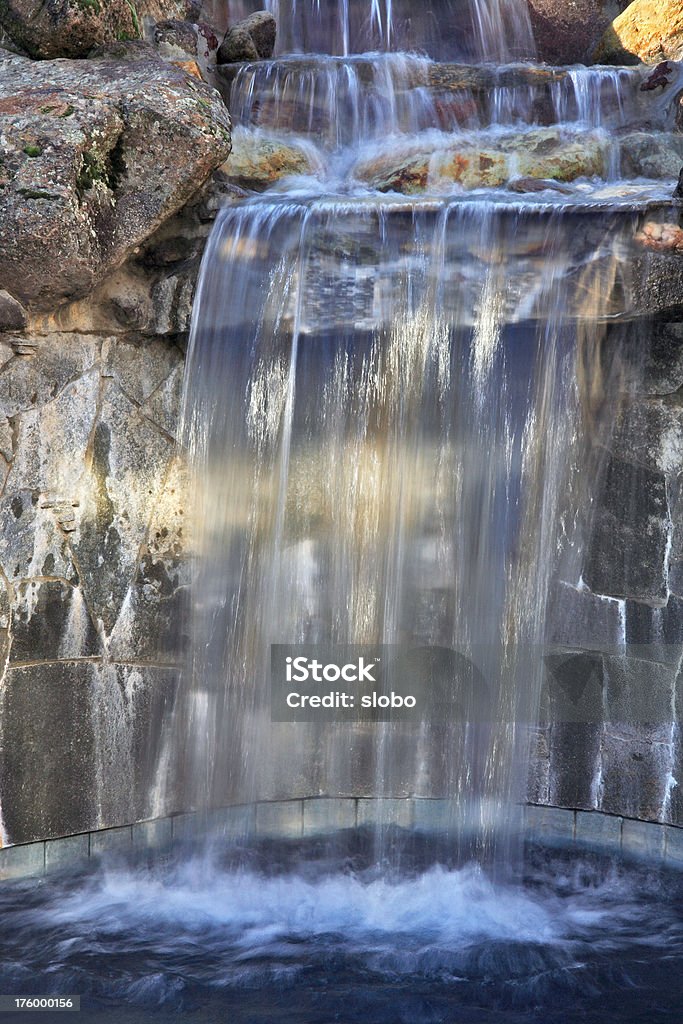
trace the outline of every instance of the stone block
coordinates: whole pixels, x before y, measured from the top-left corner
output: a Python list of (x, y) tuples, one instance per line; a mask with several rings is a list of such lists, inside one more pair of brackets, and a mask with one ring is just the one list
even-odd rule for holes
[(602, 743), (601, 786), (602, 794), (600, 803), (601, 809), (609, 813), (648, 820), (660, 818), (664, 811), (672, 753), (670, 745), (662, 742), (652, 742), (642, 730), (634, 730), (630, 733), (624, 732), (605, 731)]
[(601, 722), (603, 717), (604, 681), (603, 659), (600, 653), (570, 650), (554, 650), (550, 649), (543, 659), (544, 676), (543, 681), (543, 702), (549, 716), (549, 722), (559, 725), (584, 726)]
[(586, 589), (582, 589), (563, 582), (557, 582), (553, 588), (549, 602), (548, 617), (549, 626), (548, 639), (551, 644), (589, 650), (623, 643), (623, 603), (618, 600), (597, 595)]
[(241, 805), (211, 810), (207, 816), (207, 828), (210, 835), (230, 841), (246, 838), (254, 832), (256, 816), (256, 805)]
[(95, 831), (90, 834), (90, 857), (104, 856), (131, 851), (133, 838), (131, 825)]
[(98, 821), (108, 824), (122, 824), (132, 820), (145, 820), (153, 814), (152, 794), (156, 780), (161, 738), (161, 725), (173, 705), (178, 679), (178, 671), (168, 668), (127, 665), (93, 666), (91, 695), (93, 727), (96, 739), (96, 749), (91, 770), (92, 791), (98, 807)]
[(610, 449), (616, 457), (630, 463), (636, 463), (653, 471), (667, 475), (675, 473), (683, 460), (683, 408), (658, 397), (651, 397), (628, 400), (621, 409), (610, 445)]
[(457, 820), (457, 806), (454, 801), (446, 799), (424, 799), (416, 798), (413, 802), (413, 826), (416, 830), (428, 833), (446, 833), (454, 831)]
[(352, 798), (313, 798), (304, 800), (303, 807), (303, 836), (311, 836), (332, 833), (345, 829), (355, 828), (356, 824), (356, 801)]
[(198, 815), (191, 813), (185, 813), (172, 816), (172, 836), (173, 840), (182, 842), (193, 841), (203, 834), (201, 827), (201, 820)]
[(665, 858), (667, 865), (681, 869), (683, 869), (683, 828), (669, 826), (665, 832)]
[(160, 493), (168, 468), (171, 451), (169, 441), (109, 379), (105, 384), (99, 417), (93, 436), (89, 474), (80, 521), (80, 528), (73, 542), (80, 571), (81, 585), (92, 613), (101, 619), (108, 634), (113, 630), (130, 585), (136, 573), (140, 547), (145, 539), (153, 501)]
[(683, 480), (680, 473), (668, 478), (668, 489), (672, 523), (672, 537), (668, 563), (668, 583), (671, 594), (678, 598), (683, 598)]
[(16, 588), (12, 619), (12, 641), (10, 653), (10, 663), (65, 660), (96, 657), (102, 654), (101, 642), (92, 619), (84, 602), (81, 590), (61, 580), (26, 580)]
[(99, 357), (101, 339), (96, 335), (58, 331), (46, 337), (31, 337), (32, 350), (30, 355), (16, 356), (4, 365), (0, 374), (0, 408), (5, 416), (13, 417), (51, 403), (74, 381), (94, 368)]
[(65, 837), (45, 841), (45, 865), (46, 871), (65, 871), (76, 870), (90, 857), (90, 837), (88, 833)]
[(129, 339), (124, 335), (107, 346), (103, 371), (106, 376), (111, 376), (127, 396), (138, 405), (142, 405), (165, 381), (183, 361), (182, 352), (174, 345), (158, 339), (133, 338)]
[(96, 667), (87, 663), (54, 663), (36, 666), (12, 669), (7, 672), (0, 696), (0, 794), (6, 830), (13, 841), (26, 841), (88, 831), (97, 819), (96, 769), (97, 757), (93, 719), (93, 677)]
[[(86, 454), (97, 414), (101, 380), (99, 368), (92, 367), (62, 388), (58, 388), (56, 396), (43, 405), (32, 406), (16, 415), (15, 422), (15, 455), (8, 480), (9, 493), (15, 495), (27, 491), (38, 506), (51, 509), (52, 516), (65, 525), (65, 532), (73, 532), (77, 527), (80, 502), (88, 477)], [(67, 522), (63, 502), (67, 504), (76, 521)], [(32, 567), (26, 575), (41, 575)], [(59, 344), (60, 336), (53, 343)], [(24, 511), (28, 510), (24, 501)]]
[[(672, 665), (653, 663), (638, 656), (642, 652), (647, 653), (649, 647), (628, 648), (629, 656), (606, 656), (603, 660), (604, 667), (605, 697), (604, 717), (613, 728), (618, 727), (625, 734), (632, 729), (638, 730), (645, 728), (653, 740), (667, 740), (672, 719), (676, 683), (677, 661)], [(631, 656), (632, 650), (637, 656)]]
[(357, 826), (394, 826), (409, 828), (413, 826), (415, 801), (408, 798), (359, 798), (357, 802)]
[(548, 780), (549, 802), (565, 807), (592, 808), (595, 802), (595, 781), (600, 764), (602, 725), (588, 723), (562, 722), (550, 728), (550, 750)]
[(0, 880), (20, 879), (42, 875), (45, 869), (45, 845), (42, 841), (23, 845), (7, 847), (0, 849)]
[(528, 837), (533, 841), (550, 844), (557, 843), (565, 844), (573, 842), (575, 835), (575, 812), (564, 808), (552, 807), (529, 806), (526, 810), (526, 827)]
[(642, 660), (677, 666), (683, 654), (683, 600), (671, 595), (665, 607), (652, 607), (648, 605), (631, 601), (624, 602), (625, 620), (625, 638), (629, 656)]
[(595, 811), (576, 811), (576, 822), (575, 837), (576, 841), (597, 849), (608, 849), (612, 851), (619, 851), (621, 844), (622, 817), (608, 815)]
[[(665, 805), (663, 819), (674, 825), (683, 826), (683, 674), (677, 679), (676, 706), (676, 721), (670, 729), (671, 751), (670, 774), (675, 783), (670, 785), (667, 804)], [(669, 777), (667, 772), (667, 782)]]
[(549, 802), (550, 766), (550, 728), (540, 728), (534, 730), (531, 738), (529, 770), (527, 785), (527, 799), (532, 803), (544, 804)]
[(256, 807), (256, 833), (258, 837), (281, 838), (301, 838), (303, 831), (303, 800), (298, 800), (259, 803)]
[(132, 842), (134, 846), (146, 849), (162, 849), (171, 845), (173, 836), (172, 819), (168, 817), (134, 823), (132, 827)]
[(593, 592), (618, 598), (628, 598), (658, 606), (666, 604), (668, 593), (666, 565), (670, 534), (670, 522), (665, 479), (662, 473), (609, 456), (603, 473), (583, 570), (583, 579)]
[(660, 824), (644, 821), (624, 819), (622, 830), (622, 851), (627, 855), (650, 861), (661, 861), (665, 855), (665, 843), (666, 827)]
[[(657, 321), (651, 322), (637, 321), (641, 338), (645, 343), (646, 356), (645, 364), (641, 369), (640, 386), (644, 392), (660, 395), (672, 394), (683, 386), (683, 323)], [(642, 338), (643, 329), (646, 337)]]

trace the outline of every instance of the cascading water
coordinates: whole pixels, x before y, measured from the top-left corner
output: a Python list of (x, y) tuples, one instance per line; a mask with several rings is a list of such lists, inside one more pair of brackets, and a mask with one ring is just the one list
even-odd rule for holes
[[(472, 852), (488, 845), (494, 829), (513, 824), (515, 803), (524, 796), (524, 735), (518, 727), (535, 719), (541, 664), (516, 658), (517, 645), (541, 643), (547, 585), (554, 564), (557, 517), (581, 440), (581, 396), (575, 375), (577, 332), (606, 314), (628, 228), (607, 217), (599, 245), (594, 228), (584, 248), (571, 241), (586, 223), (582, 212), (559, 222), (553, 216), (485, 203), (283, 199), (277, 196), (226, 210), (217, 226), (206, 257), (188, 365), (186, 419), (200, 498), (200, 554), (191, 684), (176, 725), (187, 743), (184, 796), (194, 805), (322, 795), (452, 797), (452, 825)], [(457, 650), (474, 659), (493, 693), (488, 725), (428, 720), (387, 724), (271, 722), (268, 658), (271, 644), (394, 644)]]
[[(637, 220), (632, 196), (654, 194), (652, 185), (619, 182), (620, 132), (642, 112), (641, 73), (626, 70), (465, 67), (399, 53), (351, 57), (291, 57), (239, 67), (232, 76), (231, 103), (237, 140), (293, 132), (316, 156), (318, 176), (286, 179), (270, 194), (245, 201), (221, 214), (207, 249), (196, 302), (185, 389), (185, 435), (195, 469), (199, 532), (192, 663), (166, 743), (160, 805), (204, 806), (317, 796), (449, 799), (449, 826), (460, 839), (462, 856), (484, 854), (500, 836), (516, 832), (516, 806), (523, 800), (531, 730), (538, 713), (548, 584), (559, 561), (569, 502), (588, 473), (603, 426), (586, 396), (577, 366), (596, 379), (604, 321), (628, 313), (628, 272)], [(417, 686), (438, 687), (458, 673), (455, 656), (475, 664), (478, 692), (459, 693), (459, 704), (396, 721), (271, 720), (270, 650), (286, 644), (401, 646)], [(517, 6), (476, 3), (466, 50), (486, 55), (485, 39), (503, 39), (500, 25), (523, 22)], [(563, 168), (580, 159), (581, 147), (590, 151), (591, 178), (559, 184), (526, 172), (526, 153), (555, 153)], [(390, 194), (415, 189), (408, 173), (373, 189), (372, 176), (388, 157), (417, 161), (427, 153), (419, 197)], [(464, 157), (476, 179), (448, 177)], [(523, 200), (514, 196), (518, 179), (538, 183)], [(506, 36), (511, 47), (523, 37), (522, 29)]]
[[(268, 0), (267, 6), (277, 18), (280, 26), (279, 52), (324, 52), (342, 55), (377, 50), (422, 50), (436, 57), (444, 55), (444, 41), (448, 39), (449, 57), (460, 39), (458, 55), (486, 61), (504, 61), (533, 58), (535, 50), (527, 4), (522, 0), (435, 0), (418, 8), (409, 0)], [(234, 3), (234, 20), (246, 13), (243, 3)]]
[[(513, 863), (531, 746), (545, 705), (544, 644), (562, 618), (566, 591), (580, 592), (593, 497), (605, 472), (603, 451), (633, 366), (620, 366), (643, 234), (660, 243), (665, 229), (639, 230), (642, 211), (667, 199), (674, 187), (638, 156), (672, 116), (667, 95), (654, 96), (639, 70), (438, 63), (414, 53), (367, 52), (407, 47), (451, 60), (510, 60), (533, 55), (525, 3), (512, 0), (417, 4), (407, 0), (279, 0), (280, 50), (319, 50), (221, 71), (235, 121), (233, 162), (250, 184), (248, 160), (262, 145), (275, 166), (284, 146), (298, 146), (308, 170), (223, 209), (205, 253), (195, 305), (184, 395), (184, 439), (192, 462), (197, 554), (188, 670), (165, 729), (156, 795), (157, 813), (238, 804), (209, 818), (229, 833), (210, 845), (190, 841), (167, 858), (25, 888), (5, 883), (0, 893), (3, 927), (1, 993), (82, 994), (85, 1020), (176, 1021), (183, 1010), (199, 1021), (231, 1020), (231, 1024), (427, 1024), (456, 1020), (479, 1024), (617, 1024), (680, 1019), (683, 928), (680, 882), (623, 870), (597, 857), (527, 848), (522, 876)], [(271, 644), (293, 651), (376, 651), (389, 662), (377, 687), (413, 690), (425, 704), (404, 714), (279, 714), (269, 678)], [(133, 751), (110, 716), (101, 722), (102, 795), (114, 802), (134, 780)], [(619, 643), (629, 634), (629, 602), (613, 601)], [(231, 20), (254, 6), (230, 0)], [(173, 818), (173, 834), (198, 816)], [(313, 691), (340, 690), (342, 684), (319, 682)], [(354, 811), (339, 824), (336, 806)]]

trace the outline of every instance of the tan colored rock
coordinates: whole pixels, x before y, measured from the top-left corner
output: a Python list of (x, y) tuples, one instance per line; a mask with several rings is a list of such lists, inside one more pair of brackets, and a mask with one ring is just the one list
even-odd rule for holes
[(509, 165), (506, 155), (494, 150), (465, 149), (437, 154), (432, 162), (431, 173), (435, 179), (443, 179), (457, 183), (467, 190), (483, 187), (499, 187), (509, 178)]
[(605, 32), (593, 56), (594, 63), (626, 64), (639, 62), (656, 63), (666, 60), (677, 60), (683, 57), (683, 4), (678, 0), (634, 0), (613, 22)]
[(511, 191), (521, 194), (539, 193), (545, 191), (552, 191), (565, 195), (573, 193), (571, 189), (553, 180), (548, 179), (525, 177), (518, 177), (509, 181), (507, 187)]
[(282, 178), (289, 176), (311, 174), (321, 169), (321, 162), (314, 147), (292, 142), (286, 142), (257, 130), (250, 130), (237, 127), (233, 134), (232, 152), (227, 162), (223, 166), (222, 170), (230, 181), (240, 186), (261, 192)]
[(549, 179), (566, 182), (585, 177), (603, 176), (606, 170), (608, 153), (608, 143), (598, 135), (584, 134), (572, 136), (553, 128), (548, 128), (526, 133), (517, 137), (503, 147), (511, 154), (511, 166), (516, 176)]
[(356, 179), (364, 182), (381, 192), (399, 192), (403, 194), (413, 194), (425, 191), (428, 187), (430, 158), (430, 154), (396, 154), (382, 153), (376, 157), (360, 162), (354, 169), (353, 174)]
[(383, 192), (417, 193), (440, 184), (455, 183), (466, 189), (498, 187), (513, 179), (537, 179), (564, 182), (580, 178), (604, 175), (607, 165), (608, 150), (606, 141), (597, 134), (567, 135), (554, 127), (500, 136), (496, 148), (478, 146), (476, 136), (465, 136), (450, 143), (444, 137), (419, 151), (414, 147), (400, 151), (386, 150), (359, 161), (353, 172), (356, 178)]
[(161, 21), (165, 19), (178, 19), (184, 21), (197, 21), (201, 15), (203, 5), (201, 0), (136, 0), (136, 7), (138, 14), (141, 18), (150, 19), (156, 21)]
[(659, 252), (678, 253), (683, 252), (683, 230), (677, 223), (663, 223), (651, 221), (645, 223), (642, 228), (635, 237), (635, 241), (650, 251)]
[(170, 62), (178, 67), (186, 73), (199, 80), (203, 80), (202, 73), (196, 61), (192, 60), (177, 60)]

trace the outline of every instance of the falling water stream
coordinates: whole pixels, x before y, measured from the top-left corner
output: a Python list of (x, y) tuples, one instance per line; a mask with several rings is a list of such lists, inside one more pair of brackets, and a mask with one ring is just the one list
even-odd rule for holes
[[(229, 76), (236, 148), (297, 144), (308, 156), (310, 171), (283, 178), (269, 191), (227, 207), (218, 219), (203, 261), (187, 363), (183, 428), (195, 475), (197, 563), (190, 666), (164, 744), (157, 806), (197, 808), (309, 797), (449, 800), (449, 822), (462, 856), (508, 863), (526, 788), (531, 728), (538, 717), (549, 584), (560, 565), (575, 557), (581, 536), (566, 533), (579, 501), (590, 507), (589, 482), (600, 477), (599, 452), (610, 428), (590, 382), (618, 389), (618, 358), (605, 371), (600, 344), (607, 322), (629, 318), (634, 246), (642, 205), (664, 197), (671, 183), (622, 178), (624, 133), (646, 119), (666, 128), (668, 101), (644, 95), (641, 70), (591, 68), (543, 69), (530, 64), (441, 64), (413, 53), (363, 53), (348, 57), (304, 54), (239, 66)], [(273, 645), (382, 650), (423, 694), (416, 714), (382, 722), (353, 715), (274, 715), (270, 658)], [(516, 53), (533, 54), (524, 5), (475, 3), (457, 43), (481, 62), (501, 38)], [(353, 5), (354, 16), (387, 21), (390, 6)], [(387, 823), (380, 815), (375, 854), (382, 861)], [(452, 680), (446, 704), (429, 698)], [(296, 14), (311, 9), (294, 5), (284, 21), (286, 32)], [(315, 3), (320, 18), (340, 9)], [(477, 674), (464, 681), (456, 663)]]
[[(533, 731), (539, 713), (549, 588), (559, 572), (579, 586), (585, 521), (609, 432), (622, 372), (613, 344), (605, 357), (603, 338), (633, 313), (635, 239), (645, 208), (667, 199), (674, 182), (625, 175), (627, 132), (668, 130), (667, 101), (641, 92), (641, 69), (542, 69), (533, 64), (534, 42), (523, 0), (476, 0), (419, 5), (405, 0), (276, 0), (279, 57), (229, 70), (235, 147), (296, 145), (306, 168), (222, 209), (206, 249), (194, 309), (184, 392), (184, 440), (191, 460), (196, 556), (188, 670), (165, 729), (155, 799), (158, 813), (310, 798), (346, 798), (379, 808), (357, 829), (294, 841), (245, 830), (159, 864), (109, 867), (33, 889), (10, 885), (0, 893), (5, 934), (2, 991), (81, 992), (88, 1019), (233, 1021), (237, 1024), (369, 1024), (626, 1022), (680, 1019), (683, 928), (679, 883), (595, 859), (537, 852), (524, 860), (519, 836)], [(384, 681), (414, 689), (423, 703), (413, 715), (276, 715), (271, 680), (272, 645), (295, 651), (379, 651), (393, 666)], [(407, 799), (448, 808), (438, 833), (399, 829)], [(254, 8), (234, 2), (231, 18)]]

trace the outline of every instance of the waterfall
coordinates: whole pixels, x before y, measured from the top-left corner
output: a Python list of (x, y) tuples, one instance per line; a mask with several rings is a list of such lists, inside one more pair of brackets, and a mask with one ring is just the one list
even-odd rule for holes
[[(280, 1), (278, 16), (287, 48), (320, 51), (246, 65), (229, 72), (235, 138), (296, 139), (315, 153), (316, 175), (293, 177), (221, 211), (204, 257), (193, 316), (184, 390), (184, 440), (193, 466), (197, 555), (190, 662), (165, 739), (158, 807), (202, 807), (306, 797), (440, 798), (446, 801), (461, 855), (483, 857), (515, 834), (541, 698), (548, 595), (560, 565), (580, 558), (579, 507), (590, 507), (590, 487), (600, 476), (602, 442), (612, 426), (601, 404), (601, 384), (619, 376), (618, 358), (605, 368), (601, 342), (606, 323), (628, 316), (638, 204), (656, 194), (654, 183), (620, 181), (620, 134), (643, 114), (638, 71), (441, 64), (411, 53), (367, 53), (359, 38), (396, 48), (404, 37), (400, 1), (332, 5)], [(385, 683), (413, 687), (422, 702), (416, 715), (284, 714), (276, 709), (273, 660), (283, 651), (376, 652)], [(525, 4), (472, 0), (464, 33), (449, 36), (467, 59), (504, 60), (532, 54)], [(664, 116), (651, 105), (649, 124)]]
[[(376, 50), (386, 51), (393, 50), (420, 51), (441, 59), (464, 58), (481, 61), (508, 61), (534, 58), (535, 49), (526, 0), (432, 0), (428, 3), (417, 5), (411, 0), (267, 0), (266, 6), (278, 20), (278, 53), (325, 53), (343, 56)], [(257, 0), (228, 0), (229, 22), (234, 23), (251, 11), (265, 6)]]
[[(196, 473), (199, 566), (195, 589), (193, 665), (178, 716), (184, 798), (194, 806), (318, 795), (453, 797), (454, 826), (478, 852), (490, 845), (493, 833), (514, 823), (515, 805), (524, 796), (527, 724), (536, 718), (541, 663), (532, 653), (542, 641), (547, 588), (556, 560), (558, 519), (585, 441), (581, 391), (575, 371), (582, 330), (597, 331), (622, 268), (620, 247), (634, 226), (606, 218), (602, 243), (576, 244), (584, 215), (561, 217), (484, 203), (264, 199), (223, 211), (205, 256), (188, 360), (185, 396), (186, 436)], [(455, 651), (473, 660), (492, 696), (487, 721), (417, 719), (386, 723), (271, 721), (269, 666), (271, 644), (399, 644), (415, 654), (415, 679), (426, 670), (417, 651)]]

